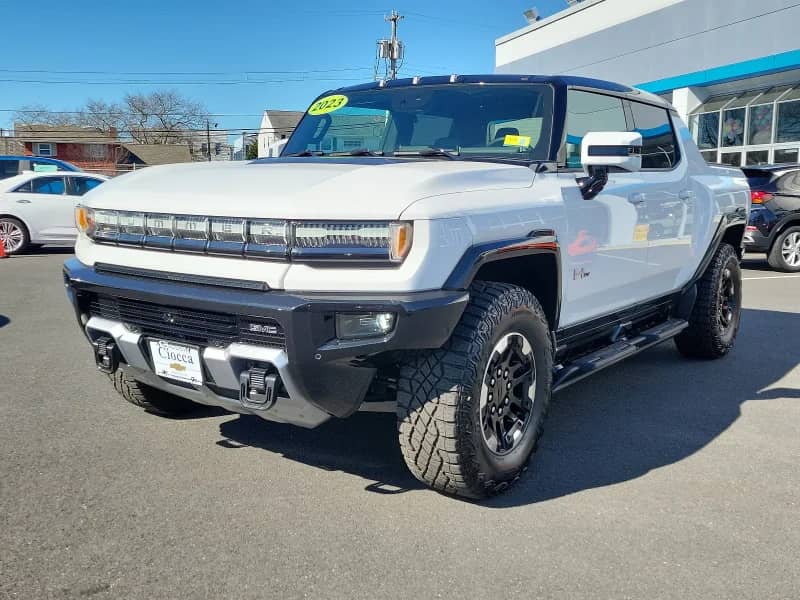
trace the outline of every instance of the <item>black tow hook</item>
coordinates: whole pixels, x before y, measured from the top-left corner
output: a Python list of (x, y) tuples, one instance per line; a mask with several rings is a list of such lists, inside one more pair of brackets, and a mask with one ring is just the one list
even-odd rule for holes
[(105, 373), (111, 374), (115, 372), (119, 365), (119, 356), (116, 344), (112, 338), (108, 337), (101, 337), (92, 342), (95, 361), (99, 370)]
[(266, 410), (272, 407), (275, 403), (277, 399), (277, 390), (279, 381), (279, 376), (274, 373), (270, 373), (267, 369), (254, 367), (240, 373), (240, 400), (243, 404), (259, 410)]

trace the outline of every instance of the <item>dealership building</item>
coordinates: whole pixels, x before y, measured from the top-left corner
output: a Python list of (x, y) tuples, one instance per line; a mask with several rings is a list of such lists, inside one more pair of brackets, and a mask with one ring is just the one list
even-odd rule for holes
[(686, 122), (707, 161), (737, 165), (800, 162), (800, 3), (793, 0), (571, 0), (564, 10), (496, 40), (496, 72), (501, 73), (566, 74), (606, 79), (632, 85), (662, 96), (671, 101)]

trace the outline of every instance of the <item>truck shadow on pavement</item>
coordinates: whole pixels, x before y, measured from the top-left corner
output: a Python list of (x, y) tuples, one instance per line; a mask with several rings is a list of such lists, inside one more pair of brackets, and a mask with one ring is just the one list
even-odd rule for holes
[[(554, 499), (574, 493), (628, 481), (687, 458), (716, 439), (739, 418), (744, 401), (783, 398), (800, 399), (800, 389), (773, 386), (798, 365), (797, 340), (800, 336), (800, 320), (796, 314), (761, 310), (745, 310), (736, 347), (729, 356), (717, 361), (688, 360), (679, 355), (670, 341), (571, 387), (554, 397), (544, 434), (528, 474), (508, 493), (484, 502), (486, 506), (498, 508), (525, 505)], [(287, 458), (328, 470), (339, 470), (357, 475), (371, 481), (366, 490), (381, 493), (399, 493), (423, 487), (407, 472), (397, 445), (394, 416), (360, 413), (349, 419), (331, 422), (313, 431), (261, 421), (258, 417), (242, 417), (221, 424), (222, 446), (247, 445), (282, 454)]]

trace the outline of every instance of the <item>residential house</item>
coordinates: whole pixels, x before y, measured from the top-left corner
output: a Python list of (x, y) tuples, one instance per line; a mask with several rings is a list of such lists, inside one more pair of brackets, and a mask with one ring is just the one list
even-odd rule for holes
[(258, 136), (258, 154), (259, 158), (269, 157), (277, 155), (282, 147), (281, 140), (284, 140), (290, 136), (305, 113), (301, 111), (265, 110), (263, 114), (260, 128)]
[(71, 163), (85, 170), (103, 171), (113, 170), (120, 158), (121, 149), (116, 130), (107, 132), (97, 128), (64, 125), (22, 124), (15, 124), (15, 138), (24, 154), (28, 155), (57, 158)]

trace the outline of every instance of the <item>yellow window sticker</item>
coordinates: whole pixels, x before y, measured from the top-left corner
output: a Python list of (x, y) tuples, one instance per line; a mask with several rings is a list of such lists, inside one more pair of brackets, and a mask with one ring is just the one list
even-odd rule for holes
[(633, 241), (637, 242), (648, 241), (649, 227), (651, 227), (647, 224), (636, 224), (634, 231)]
[(333, 112), (342, 108), (348, 103), (348, 97), (343, 95), (331, 95), (320, 99), (313, 104), (307, 111), (309, 115), (317, 116)]
[(514, 146), (522, 148), (527, 148), (531, 146), (531, 136), (509, 135), (505, 135), (503, 146)]

